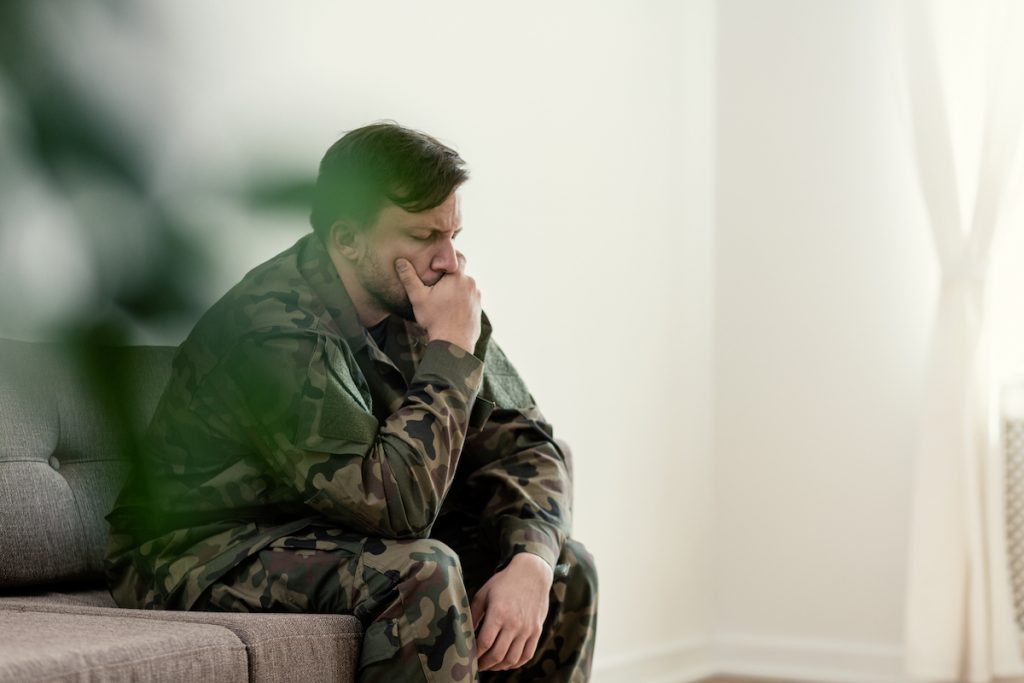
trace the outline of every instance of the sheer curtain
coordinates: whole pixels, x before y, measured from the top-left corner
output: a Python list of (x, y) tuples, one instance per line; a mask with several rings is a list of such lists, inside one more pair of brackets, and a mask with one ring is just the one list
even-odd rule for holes
[(998, 384), (990, 363), (989, 268), (991, 251), (1001, 231), (1022, 229), (1006, 220), (1012, 201), (1022, 190), (1017, 157), (1024, 106), (1024, 24), (1021, 20), (1024, 2), (1016, 0), (981, 2), (907, 0), (904, 9), (905, 71), (914, 156), (941, 274), (938, 310), (932, 334), (927, 389), (915, 464), (905, 617), (906, 671), (917, 680), (980, 682), (1013, 677), (1024, 681), (1024, 659), (1014, 615), (1006, 552), (1002, 457), (995, 413)]

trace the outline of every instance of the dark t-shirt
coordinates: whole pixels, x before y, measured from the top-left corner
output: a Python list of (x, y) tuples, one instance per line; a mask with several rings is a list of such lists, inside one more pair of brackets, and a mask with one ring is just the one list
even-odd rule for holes
[(381, 322), (374, 326), (367, 329), (379, 349), (383, 350), (385, 345), (386, 336), (389, 317), (385, 317)]

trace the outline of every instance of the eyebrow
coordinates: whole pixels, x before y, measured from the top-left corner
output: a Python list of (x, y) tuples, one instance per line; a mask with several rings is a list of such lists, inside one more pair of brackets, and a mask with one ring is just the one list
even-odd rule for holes
[[(439, 233), (444, 231), (437, 228), (426, 226), (410, 226), (403, 229), (407, 232), (418, 231), (427, 231), (431, 233)], [(463, 228), (462, 225), (453, 232), (453, 235), (456, 235), (462, 232)]]

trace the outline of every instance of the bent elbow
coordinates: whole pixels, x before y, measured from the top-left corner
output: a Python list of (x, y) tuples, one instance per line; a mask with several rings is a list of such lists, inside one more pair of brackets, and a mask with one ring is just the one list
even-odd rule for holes
[(401, 510), (390, 516), (392, 529), (395, 538), (427, 538), (439, 513), (443, 498), (432, 492), (422, 496), (418, 495), (409, 500), (404, 499), (400, 501)]

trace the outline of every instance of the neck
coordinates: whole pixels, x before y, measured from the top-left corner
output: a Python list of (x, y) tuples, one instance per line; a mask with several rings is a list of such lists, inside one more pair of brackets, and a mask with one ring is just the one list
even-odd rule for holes
[(344, 259), (331, 250), (327, 251), (353, 304), (361, 325), (368, 328), (377, 325), (389, 315), (364, 288), (356, 275)]

